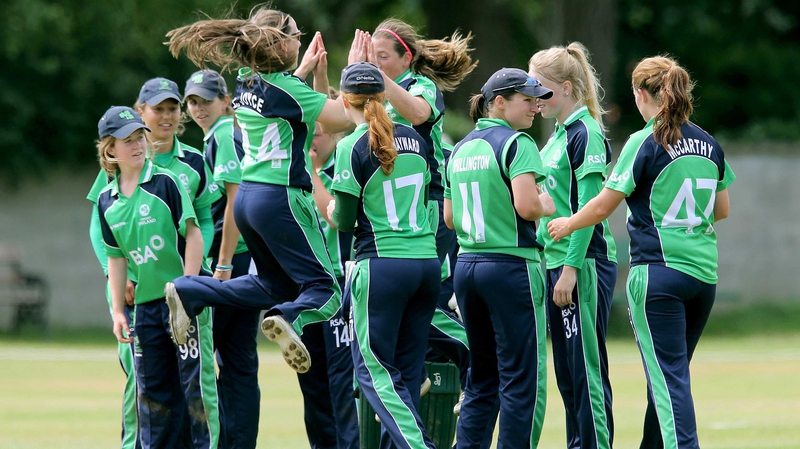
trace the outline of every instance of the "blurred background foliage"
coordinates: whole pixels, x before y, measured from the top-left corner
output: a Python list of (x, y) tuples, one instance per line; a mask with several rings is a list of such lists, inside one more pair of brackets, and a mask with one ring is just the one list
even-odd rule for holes
[[(344, 64), (355, 27), (372, 31), (381, 20), (392, 15), (413, 24), (427, 38), (443, 38), (457, 29), (473, 33), (473, 56), (481, 61), (477, 69), (455, 92), (447, 94), (446, 130), (457, 140), (472, 128), (466, 115), (468, 95), (477, 91), (490, 74), (504, 65), (526, 68), (528, 58), (539, 49), (579, 40), (589, 48), (606, 92), (607, 123), (611, 138), (618, 144), (643, 124), (634, 106), (630, 88), (630, 71), (642, 57), (665, 53), (677, 58), (696, 80), (696, 110), (693, 120), (716, 136), (731, 141), (800, 141), (800, 2), (765, 0), (673, 0), (669, 2), (634, 0), (465, 0), (454, 1), (400, 0), (389, 2), (374, 0), (274, 0), (272, 6), (292, 14), (305, 34), (304, 45), (318, 29), (322, 32), (329, 54), (331, 83), (335, 85)], [(167, 31), (210, 15), (215, 18), (232, 14), (243, 18), (257, 2), (241, 1), (233, 5), (215, 0), (191, 0), (175, 2), (140, 0), (89, 2), (81, 0), (3, 0), (0, 4), (0, 126), (0, 147), (3, 157), (0, 174), (4, 184), (15, 185), (26, 177), (39, 177), (51, 166), (88, 167), (95, 163), (96, 122), (109, 105), (132, 105), (144, 80), (162, 75), (182, 85), (195, 68), (186, 58), (173, 59), (163, 44)], [(539, 118), (531, 132), (542, 146), (553, 125)], [(202, 139), (198, 128), (191, 125), (183, 140), (198, 147)]]

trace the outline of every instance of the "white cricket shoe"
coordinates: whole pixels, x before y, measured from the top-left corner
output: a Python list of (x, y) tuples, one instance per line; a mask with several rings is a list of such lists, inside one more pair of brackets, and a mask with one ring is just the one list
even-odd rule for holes
[(191, 320), (187, 314), (181, 301), (174, 285), (172, 282), (166, 283), (164, 292), (166, 301), (169, 311), (169, 326), (172, 339), (177, 345), (182, 345), (186, 343)]
[(280, 346), (281, 352), (287, 364), (299, 373), (305, 373), (310, 369), (311, 363), (310, 356), (303, 342), (290, 323), (282, 315), (273, 315), (264, 319), (261, 325), (262, 331), (267, 338)]

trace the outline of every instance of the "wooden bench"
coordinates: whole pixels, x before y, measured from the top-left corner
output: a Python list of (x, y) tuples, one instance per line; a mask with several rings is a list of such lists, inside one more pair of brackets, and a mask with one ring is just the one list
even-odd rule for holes
[(10, 310), (11, 315), (12, 329), (15, 333), (19, 333), (25, 324), (34, 324), (39, 326), (46, 335), (48, 329), (48, 325), (46, 313), (50, 295), (50, 287), (44, 278), (36, 274), (23, 270), (18, 250), (14, 246), (2, 245), (0, 249), (0, 307), (4, 309), (2, 313), (6, 313)]

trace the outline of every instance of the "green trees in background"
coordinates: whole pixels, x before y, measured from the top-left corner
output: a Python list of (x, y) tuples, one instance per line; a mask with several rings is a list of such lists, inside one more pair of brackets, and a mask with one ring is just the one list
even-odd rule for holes
[[(337, 70), (344, 66), (354, 28), (372, 30), (383, 17), (397, 16), (419, 27), (422, 34), (433, 39), (448, 36), (456, 29), (474, 32), (474, 55), (482, 63), (457, 91), (447, 95), (448, 113), (446, 125), (457, 138), (471, 127), (465, 116), (467, 95), (478, 91), (488, 75), (501, 66), (526, 67), (528, 57), (537, 49), (578, 39), (587, 44), (607, 92), (605, 100), (613, 135), (621, 138), (642, 125), (630, 94), (630, 70), (641, 57), (668, 52), (686, 66), (697, 81), (695, 120), (710, 132), (733, 139), (774, 140), (800, 140), (800, 2), (780, 2), (773, 0), (677, 0), (655, 3), (642, 0), (478, 0), (442, 1), (399, 0), (391, 2), (372, 0), (275, 0), (273, 6), (291, 13), (307, 36), (320, 29), (328, 47), (332, 81), (338, 80)], [(8, 184), (62, 162), (81, 167), (93, 164), (97, 120), (109, 105), (132, 105), (144, 80), (157, 76), (169, 77), (181, 85), (194, 68), (185, 58), (173, 60), (162, 43), (168, 30), (201, 18), (200, 10), (216, 18), (230, 11), (230, 4), (212, 0), (169, 2), (149, 0), (94, 2), (79, 0), (6, 0), (0, 3), (0, 74), (0, 146), (3, 156), (0, 175)], [(233, 7), (239, 16), (245, 16), (255, 2), (241, 1)], [(198, 145), (201, 133), (190, 125), (185, 141)], [(536, 136), (541, 143), (547, 124)]]

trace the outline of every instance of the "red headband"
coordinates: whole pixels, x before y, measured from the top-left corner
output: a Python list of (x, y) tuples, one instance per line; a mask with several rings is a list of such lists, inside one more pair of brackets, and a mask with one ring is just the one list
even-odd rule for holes
[(395, 32), (389, 29), (385, 28), (381, 28), (377, 30), (380, 31), (386, 32), (392, 35), (400, 42), (407, 52), (413, 56), (413, 54), (407, 45), (399, 35)]

